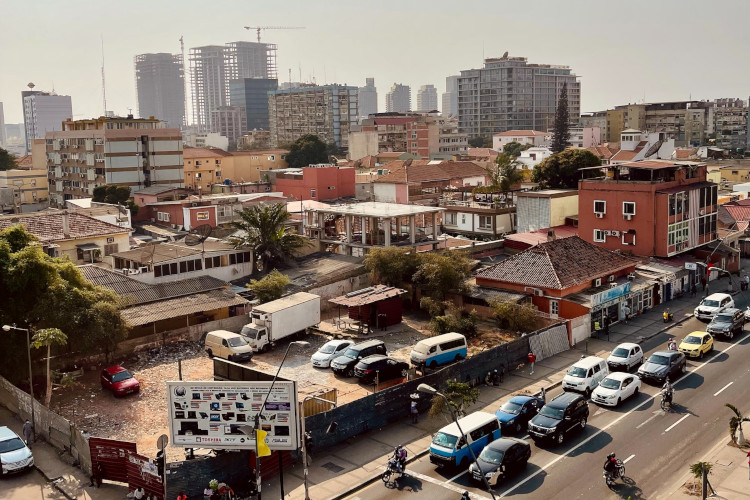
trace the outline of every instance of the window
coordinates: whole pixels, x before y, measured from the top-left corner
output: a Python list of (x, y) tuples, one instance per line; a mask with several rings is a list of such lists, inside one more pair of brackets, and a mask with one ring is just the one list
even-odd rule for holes
[(229, 260), (230, 264), (234, 264), (249, 263), (251, 262), (251, 256), (249, 251), (241, 253), (233, 254), (229, 254)]
[(457, 214), (454, 212), (444, 213), (444, 224), (449, 225), (456, 225), (457, 218)]
[(180, 273), (192, 272), (201, 270), (201, 259), (194, 259), (196, 260), (185, 261), (179, 262), (180, 269)]
[(595, 229), (594, 232), (594, 242), (605, 242), (606, 238), (605, 234), (603, 230)]
[(550, 314), (556, 317), (559, 313), (559, 302), (555, 300), (551, 301), (550, 302)]
[(316, 190), (311, 188), (310, 193), (311, 198), (316, 198)]
[(119, 244), (115, 243), (111, 244), (105, 244), (104, 247), (104, 256), (108, 256), (119, 251)]
[(220, 256), (217, 256), (213, 257), (209, 257), (205, 258), (205, 268), (208, 269), (221, 267), (221, 258)]
[(196, 212), (196, 220), (208, 220), (209, 218), (209, 212), (207, 211)]
[(275, 155), (269, 155), (268, 158), (269, 161), (275, 161)]
[(594, 203), (594, 212), (597, 213), (602, 213), (602, 214), (606, 213), (606, 201), (600, 200), (595, 200)]
[(622, 244), (625, 245), (635, 245), (636, 241), (636, 235), (634, 231), (633, 232), (629, 231), (627, 231), (622, 233)]
[(479, 216), (479, 228), (482, 229), (491, 229), (492, 227), (492, 216)]
[(636, 211), (635, 210), (635, 202), (623, 202), (623, 214), (626, 215), (635, 215)]
[(221, 171), (216, 170), (218, 171), (215, 172), (215, 176), (218, 178), (222, 177), (221, 176)]
[(158, 221), (169, 222), (170, 220), (170, 213), (166, 212), (157, 212), (157, 219)]

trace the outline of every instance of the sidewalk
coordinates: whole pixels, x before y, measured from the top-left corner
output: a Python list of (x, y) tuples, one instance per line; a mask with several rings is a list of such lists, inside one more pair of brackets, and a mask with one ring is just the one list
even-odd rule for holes
[[(412, 424), (408, 418), (328, 449), (320, 454), (313, 454), (312, 461), (308, 469), (310, 498), (314, 500), (335, 499), (343, 498), (362, 485), (378, 479), (395, 447), (400, 444), (407, 448), (410, 460), (426, 454), (434, 433), (448, 423), (447, 420), (431, 419), (422, 413), (418, 424)], [(601, 356), (606, 358), (614, 347), (623, 342), (640, 342), (658, 335), (666, 329), (692, 317), (693, 310), (702, 298), (701, 294), (691, 297), (687, 295), (655, 307), (645, 314), (633, 318), (626, 324), (621, 322), (610, 327), (610, 338), (588, 339), (568, 350), (536, 363), (533, 375), (529, 375), (528, 367), (506, 375), (504, 382), (498, 387), (480, 386), (481, 394), (478, 401), (468, 411), (486, 411), (494, 413), (499, 406), (498, 400), (516, 394), (532, 394), (540, 392), (542, 388), (549, 390), (559, 386), (568, 368), (584, 354)], [(284, 471), (284, 499), (304, 500), (303, 467), (298, 463)], [(280, 478), (277, 476), (263, 482), (263, 492), (276, 498), (280, 493)], [(664, 324), (661, 313), (668, 307), (674, 315), (674, 322)]]
[[(124, 484), (103, 482), (101, 488), (88, 487), (89, 479), (87, 475), (77, 467), (70, 465), (59, 456), (57, 450), (43, 440), (39, 438), (31, 447), (35, 463), (35, 468), (63, 494), (68, 500), (75, 499), (118, 500), (124, 499), (128, 491)], [(22, 434), (23, 423), (19, 420), (5, 407), (0, 406), (0, 424), (8, 427), (18, 434)]]

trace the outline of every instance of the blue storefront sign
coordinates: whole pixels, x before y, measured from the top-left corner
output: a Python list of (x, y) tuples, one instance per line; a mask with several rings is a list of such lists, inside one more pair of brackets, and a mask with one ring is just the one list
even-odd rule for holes
[(631, 285), (630, 281), (591, 296), (591, 304), (593, 308), (599, 305), (630, 293)]

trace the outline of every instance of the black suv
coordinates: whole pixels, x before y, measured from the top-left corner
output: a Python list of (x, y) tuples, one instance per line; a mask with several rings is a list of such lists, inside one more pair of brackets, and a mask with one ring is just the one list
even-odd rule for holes
[(377, 376), (378, 382), (400, 377), (404, 378), (408, 375), (409, 364), (386, 356), (378, 354), (369, 356), (360, 360), (355, 366), (354, 371), (354, 375), (359, 378), (360, 382), (367, 383), (374, 382)]
[(682, 352), (667, 350), (669, 351), (658, 351), (653, 353), (640, 367), (637, 374), (643, 381), (654, 381), (659, 384), (663, 384), (668, 376), (673, 383), (682, 374), (686, 373), (686, 360), (685, 356)]
[(714, 336), (721, 335), (731, 339), (736, 335), (740, 335), (744, 329), (745, 317), (742, 310), (735, 308), (728, 308), (715, 315), (708, 325), (706, 331)]
[(575, 429), (584, 429), (589, 415), (589, 408), (585, 397), (581, 394), (566, 392), (553, 399), (543, 407), (540, 411), (528, 424), (528, 431), (535, 443), (550, 440), (558, 444), (563, 444), (567, 433)]
[(332, 371), (336, 374), (348, 377), (354, 376), (354, 366), (362, 359), (375, 354), (380, 354), (385, 355), (387, 354), (384, 342), (380, 340), (369, 340), (350, 347), (340, 356), (332, 360), (330, 364)]

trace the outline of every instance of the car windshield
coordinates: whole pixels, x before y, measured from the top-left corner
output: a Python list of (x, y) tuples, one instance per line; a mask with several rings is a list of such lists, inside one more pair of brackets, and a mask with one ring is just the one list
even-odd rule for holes
[(434, 436), (432, 443), (439, 446), (448, 448), (453, 449), (459, 437), (439, 432)]
[(344, 356), (354, 359), (358, 359), (357, 358), (359, 354), (359, 350), (350, 348), (344, 353)]
[(669, 365), (669, 358), (665, 356), (659, 355), (652, 355), (647, 362), (659, 365)]
[(721, 314), (714, 317), (713, 322), (718, 323), (732, 323), (733, 319), (734, 318), (730, 315), (725, 315)]
[(704, 300), (702, 303), (703, 306), (710, 307), (717, 307), (719, 306), (719, 302), (716, 300)]
[(22, 440), (18, 438), (13, 438), (5, 441), (0, 441), (0, 453), (3, 453), (15, 451), (24, 448), (24, 444)]
[(242, 337), (238, 336), (239, 337), (234, 337), (226, 339), (230, 347), (239, 347), (248, 345), (247, 341)]
[(505, 403), (500, 407), (500, 410), (506, 413), (513, 414), (518, 414), (520, 411), (522, 407), (523, 406), (519, 404), (514, 402), (509, 401)]
[(700, 337), (692, 336), (688, 336), (684, 339), (684, 343), (697, 345), (701, 344), (701, 339)]
[(320, 348), (318, 352), (325, 354), (330, 354), (334, 352), (336, 347), (334, 344), (325, 344)]
[(568, 370), (567, 374), (573, 377), (579, 378), (583, 378), (586, 376), (587, 370), (583, 368), (574, 366)]
[(539, 414), (545, 416), (559, 420), (562, 420), (564, 413), (563, 409), (554, 408), (547, 405), (545, 405), (542, 409)]
[(485, 447), (479, 456), (479, 458), (486, 462), (494, 464), (501, 464), (504, 456), (504, 452), (499, 450), (493, 449), (490, 447)]
[(614, 390), (619, 389), (620, 385), (620, 381), (613, 379), (609, 378), (605, 378), (600, 384), (601, 387)]
[(257, 329), (245, 326), (241, 330), (240, 334), (243, 336), (254, 339), (257, 337), (259, 330)]
[(429, 346), (426, 344), (421, 343), (417, 343), (412, 350), (418, 353), (424, 354), (428, 354)]
[(112, 382), (120, 382), (128, 379), (132, 377), (132, 375), (127, 371), (123, 371), (117, 373), (112, 376)]
[(617, 357), (624, 358), (628, 357), (629, 353), (629, 350), (624, 348), (618, 348), (613, 351), (612, 356)]

